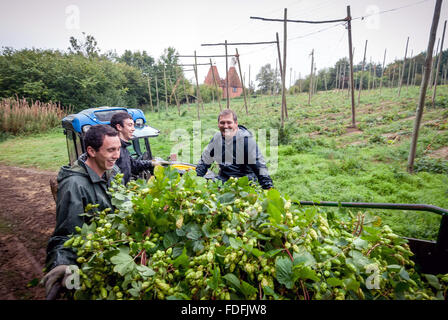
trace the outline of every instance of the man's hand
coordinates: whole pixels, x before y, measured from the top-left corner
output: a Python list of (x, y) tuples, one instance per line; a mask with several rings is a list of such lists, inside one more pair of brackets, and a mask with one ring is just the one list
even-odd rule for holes
[(56, 299), (57, 295), (62, 287), (65, 287), (65, 283), (66, 277), (70, 275), (71, 273), (68, 265), (59, 265), (54, 268), (44, 276), (40, 283), (45, 286), (46, 292), (46, 296), (47, 300), (52, 300)]

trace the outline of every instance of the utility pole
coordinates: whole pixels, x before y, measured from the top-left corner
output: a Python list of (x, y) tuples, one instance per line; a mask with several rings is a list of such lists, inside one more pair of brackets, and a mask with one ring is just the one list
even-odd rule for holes
[(432, 54), (437, 31), (438, 22), (439, 22), (442, 0), (437, 0), (435, 7), (433, 19), (430, 34), (428, 46), (427, 51), (426, 49), (425, 69), (420, 90), (419, 102), (417, 110), (412, 138), (408, 160), (407, 169), (409, 173), (414, 173), (414, 162), (416, 154), (416, 150), (418, 137), (419, 129), (423, 113), (424, 106), (427, 88), (429, 79), (429, 75), (432, 62)]

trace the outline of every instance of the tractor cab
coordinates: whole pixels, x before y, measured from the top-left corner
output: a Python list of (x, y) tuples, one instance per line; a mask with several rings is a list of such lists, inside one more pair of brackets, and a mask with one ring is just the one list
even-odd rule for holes
[(120, 107), (99, 107), (97, 108), (90, 108), (82, 111), (76, 114), (71, 114), (62, 119), (62, 124), (66, 138), (69, 161), (70, 166), (74, 163), (82, 153), (86, 152), (84, 144), (84, 135), (91, 126), (99, 124), (109, 124), (113, 115), (119, 112), (128, 112), (132, 117), (135, 123), (135, 131), (131, 141), (132, 145), (129, 149), (132, 157), (136, 159), (153, 160), (153, 156), (151, 150), (149, 138), (158, 136), (160, 131), (146, 124), (147, 122), (143, 112), (139, 109), (135, 109)]

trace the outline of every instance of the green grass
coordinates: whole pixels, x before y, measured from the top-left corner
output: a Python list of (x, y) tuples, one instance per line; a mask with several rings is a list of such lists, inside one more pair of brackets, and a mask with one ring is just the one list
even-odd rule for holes
[[(350, 133), (348, 127), (351, 123), (351, 107), (348, 92), (320, 92), (313, 97), (310, 106), (306, 92), (296, 96), (287, 96), (289, 120), (285, 122), (285, 129), (279, 132), (278, 167), (274, 173), (274, 163), (268, 162), (275, 187), (295, 200), (403, 203), (429, 204), (448, 209), (448, 177), (445, 171), (448, 166), (446, 159), (431, 159), (434, 151), (448, 145), (448, 107), (445, 102), (448, 95), (448, 86), (439, 86), (436, 108), (426, 106), (420, 131), (417, 153), (420, 171), (411, 175), (406, 170), (415, 113), (419, 91), (418, 87), (403, 88), (399, 98), (397, 88), (383, 88), (381, 94), (376, 90), (362, 92), (360, 105), (355, 108), (358, 131)], [(178, 116), (176, 107), (156, 113), (146, 112), (148, 123), (161, 131), (159, 137), (151, 139), (152, 155), (166, 159), (179, 141), (174, 133), (178, 131), (191, 147), (181, 151), (184, 158), (190, 151), (190, 157), (182, 160), (195, 163), (198, 159), (193, 157), (192, 136), (195, 124), (200, 126), (202, 137), (198, 157), (209, 141), (211, 134), (217, 130), (218, 103), (205, 104), (198, 124), (196, 105), (182, 106), (182, 115)], [(68, 162), (65, 139), (61, 129), (37, 136), (11, 137), (0, 143), (0, 162), (12, 165), (32, 167), (55, 171)], [(434, 214), (422, 212), (382, 210), (368, 210), (372, 214), (379, 215), (384, 223), (390, 225), (397, 233), (406, 236), (436, 240), (440, 217)], [(270, 133), (271, 129), (279, 129), (281, 96), (260, 96), (250, 99), (249, 116), (244, 113), (244, 99), (231, 99), (231, 107), (238, 112), (238, 122), (256, 133), (263, 129)], [(269, 136), (266, 140), (268, 146), (263, 155), (270, 160)], [(221, 104), (225, 108), (225, 99)]]

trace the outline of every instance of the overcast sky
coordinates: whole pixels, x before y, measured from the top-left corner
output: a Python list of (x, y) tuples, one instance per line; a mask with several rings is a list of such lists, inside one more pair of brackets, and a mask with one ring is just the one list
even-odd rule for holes
[[(70, 36), (81, 38), (81, 32), (94, 36), (102, 52), (114, 50), (121, 55), (126, 49), (134, 51), (145, 51), (156, 59), (171, 45), (182, 55), (192, 55), (196, 49), (197, 55), (224, 55), (224, 46), (200, 46), (205, 43), (274, 41), (278, 31), (283, 52), (283, 23), (250, 19), (251, 16), (282, 19), (287, 8), (288, 19), (315, 21), (341, 19), (347, 17), (347, 5), (351, 7), (353, 45), (355, 49), (354, 63), (362, 61), (365, 41), (368, 40), (367, 59), (382, 63), (384, 51), (387, 47), (386, 64), (404, 57), (407, 36), (409, 36), (408, 56), (426, 50), (436, 0), (220, 0), (129, 0), (125, 1), (109, 0), (42, 0), (36, 1), (14, 0), (0, 0), (0, 47), (53, 49), (68, 50)], [(347, 31), (343, 23), (317, 24), (288, 23), (287, 36), (287, 86), (301, 75), (303, 77), (310, 73), (311, 53), (314, 48), (317, 69), (333, 66), (338, 59), (348, 55), (348, 42)], [(228, 53), (234, 55), (236, 47), (239, 51), (243, 73), (248, 81), (250, 64), (250, 76), (253, 82), (262, 65), (269, 63), (275, 68), (277, 56), (276, 45), (229, 46)], [(448, 4), (444, 1), (442, 8), (437, 34), (437, 40), (442, 34), (444, 21), (448, 19)], [(217, 65), (221, 78), (225, 78), (225, 58), (217, 58), (212, 60)], [(199, 81), (203, 83), (208, 69), (206, 65), (199, 68)], [(192, 58), (181, 58), (183, 64), (194, 63)], [(194, 73), (186, 72), (187, 78), (193, 79)], [(199, 59), (202, 64), (210, 59)], [(448, 45), (446, 35), (444, 49)]]

